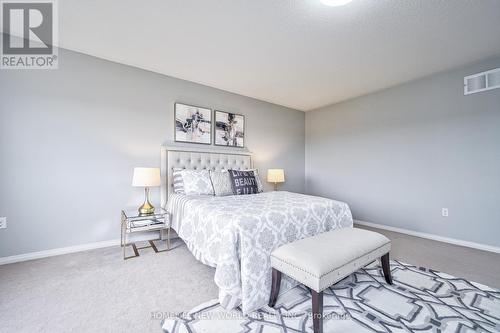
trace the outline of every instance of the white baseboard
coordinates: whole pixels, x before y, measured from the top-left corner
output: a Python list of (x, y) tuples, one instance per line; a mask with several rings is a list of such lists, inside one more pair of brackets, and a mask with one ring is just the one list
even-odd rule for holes
[[(19, 262), (37, 259), (54, 256), (78, 252), (120, 245), (120, 239), (109, 240), (66, 247), (47, 250), (16, 255), (5, 257), (0, 257), (0, 265), (2, 265)], [(145, 241), (158, 238), (155, 233), (147, 232), (142, 233), (136, 233), (127, 237), (129, 243), (134, 242)], [(171, 240), (178, 236), (174, 235), (171, 235)]]
[[(102, 248), (120, 245), (120, 239), (112, 239), (114, 240), (109, 240), (66, 247), (40, 251), (5, 257), (0, 257), (0, 265), (2, 265), (19, 262), (43, 258), (66, 254)], [(133, 242), (145, 241), (158, 238), (155, 233), (147, 232), (142, 233), (136, 233), (127, 237), (128, 243)], [(175, 235), (171, 235), (171, 240), (178, 236)]]
[(357, 220), (354, 220), (354, 223), (360, 225), (370, 227), (377, 228), (409, 235), (427, 239), (443, 242), (456, 245), (487, 251), (496, 253), (500, 253), (500, 247), (493, 246), (485, 244), (478, 243), (457, 239), (426, 233), (411, 230), (379, 224)]
[(16, 255), (5, 257), (0, 257), (0, 265), (3, 265), (12, 263), (25, 261), (60, 255), (101, 248), (120, 245), (120, 239), (111, 240), (98, 242), (66, 247), (47, 250)]
[[(90, 243), (67, 247), (53, 249), (10, 256), (6, 257), (0, 257), (0, 265), (2, 265), (19, 262), (43, 258), (60, 255), (84, 251), (95, 249), (120, 245), (120, 238), (112, 240)], [(418, 237), (447, 243), (496, 253), (500, 253), (500, 247), (499, 247), (457, 239), (426, 233), (395, 227), (368, 222), (358, 220), (354, 220), (355, 224), (396, 232)], [(150, 237), (138, 237), (137, 241), (150, 239)]]

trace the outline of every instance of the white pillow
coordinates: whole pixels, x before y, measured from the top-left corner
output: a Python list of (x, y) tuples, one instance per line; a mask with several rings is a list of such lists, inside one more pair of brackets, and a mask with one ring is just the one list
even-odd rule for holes
[(210, 176), (212, 183), (215, 195), (218, 196), (224, 196), (233, 195), (233, 191), (230, 176), (228, 170), (222, 170), (220, 171), (210, 171)]
[(208, 170), (185, 170), (187, 169), (181, 171), (182, 178), (184, 186), (184, 191), (186, 195), (196, 194), (197, 195), (214, 195), (214, 191)]
[(179, 194), (185, 194), (183, 181), (181, 171), (185, 169), (182, 168), (173, 168), (173, 185), (172, 183), (173, 188), (173, 192)]

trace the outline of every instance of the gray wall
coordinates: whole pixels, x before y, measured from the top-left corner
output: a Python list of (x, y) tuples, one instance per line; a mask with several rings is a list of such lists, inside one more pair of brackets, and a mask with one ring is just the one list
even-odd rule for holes
[[(492, 245), (500, 246), (500, 89), (467, 96), (463, 96), (463, 76), (500, 66), (500, 57), (439, 74), (345, 102), (306, 113), (306, 192), (349, 202), (355, 218), (375, 223)], [(449, 208), (449, 218), (441, 217), (441, 207)]]
[[(47, 71), (0, 71), (0, 216), (8, 216), (8, 229), (0, 229), (0, 257), (30, 252), (119, 238), (120, 210), (124, 207), (138, 207), (143, 197), (143, 190), (131, 187), (132, 169), (136, 166), (160, 166), (160, 144), (173, 140), (173, 106), (176, 101), (241, 113), (246, 116), (246, 145), (254, 154), (254, 163), (265, 173), (268, 168), (277, 167), (286, 169), (287, 180), (282, 189), (304, 192), (304, 113), (238, 95), (60, 49), (59, 70)], [(153, 201), (159, 203), (159, 190), (153, 191)]]

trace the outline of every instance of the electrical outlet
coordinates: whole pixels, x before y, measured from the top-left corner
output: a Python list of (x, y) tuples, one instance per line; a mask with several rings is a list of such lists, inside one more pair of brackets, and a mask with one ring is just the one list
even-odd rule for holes
[(449, 213), (448, 208), (442, 208), (442, 217), (448, 217), (449, 215)]
[(7, 217), (0, 217), (0, 229), (7, 228)]

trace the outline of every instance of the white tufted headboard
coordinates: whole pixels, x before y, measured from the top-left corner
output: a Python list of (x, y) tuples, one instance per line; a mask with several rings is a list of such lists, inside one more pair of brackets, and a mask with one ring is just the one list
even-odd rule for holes
[(169, 196), (173, 190), (172, 174), (173, 168), (199, 169), (216, 170), (233, 169), (242, 170), (251, 169), (253, 166), (251, 157), (251, 153), (245, 150), (227, 150), (212, 148), (186, 147), (184, 146), (162, 146), (161, 151), (161, 175), (162, 179), (161, 186), (161, 206), (165, 207)]

